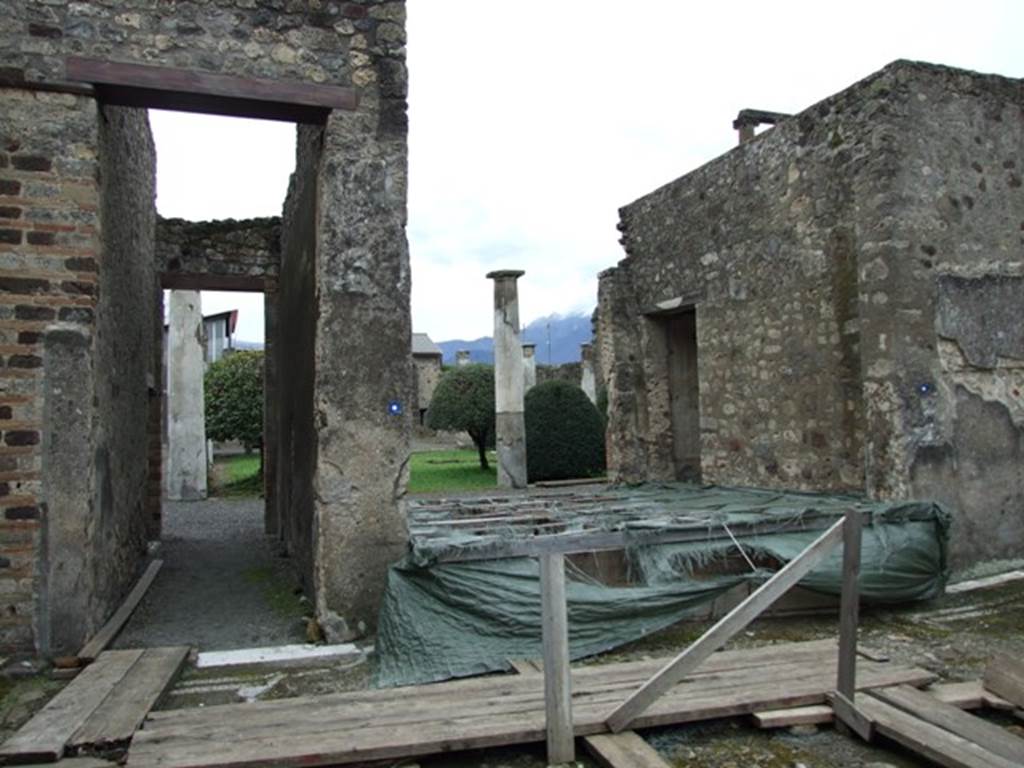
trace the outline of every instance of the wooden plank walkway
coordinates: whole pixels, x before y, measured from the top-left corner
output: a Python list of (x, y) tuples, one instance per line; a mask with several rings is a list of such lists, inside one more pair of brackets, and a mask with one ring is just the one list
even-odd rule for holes
[(96, 635), (88, 641), (78, 653), (78, 658), (88, 662), (93, 661), (108, 645), (115, 638), (136, 608), (155, 579), (163, 564), (162, 560), (157, 559), (150, 563), (138, 581), (115, 612), (107, 621)]
[[(543, 679), (536, 675), (509, 675), (420, 686), (151, 713), (133, 740), (128, 756), (128, 768), (241, 768), (245, 766), (312, 766), (398, 759), (451, 751), (545, 741)], [(635, 719), (634, 726), (640, 728), (752, 713), (759, 710), (823, 703), (835, 686), (837, 646), (833, 639), (717, 653)], [(574, 732), (578, 737), (604, 733), (606, 713), (665, 664), (663, 659), (577, 668), (572, 673)], [(920, 686), (933, 681), (934, 674), (889, 663), (864, 662), (858, 668), (859, 689), (901, 684)]]
[[(858, 693), (856, 697), (856, 709), (870, 720), (875, 732), (946, 768), (1020, 768), (1024, 757), (1007, 758), (997, 752), (1006, 747), (1001, 737), (998, 747), (989, 740), (994, 726), (967, 713), (926, 696), (927, 701), (911, 701), (907, 695), (895, 697), (889, 691), (883, 699), (882, 692)], [(1023, 753), (1011, 743), (1010, 747), (1018, 757)], [(1006, 739), (1020, 740), (1005, 731)], [(895, 699), (900, 702), (900, 707), (894, 704)]]
[(86, 749), (127, 742), (150, 709), (174, 680), (188, 653), (188, 647), (104, 651), (0, 748), (0, 763), (52, 762), (61, 758), (69, 746)]
[(871, 694), (889, 704), (971, 742), (981, 745), (989, 752), (1024, 766), (1024, 741), (1001, 727), (965, 712), (949, 704), (939, 701), (925, 693), (906, 686), (896, 686), (876, 691)]
[[(922, 689), (923, 693), (941, 702), (963, 710), (981, 709), (1012, 710), (1013, 705), (983, 688), (981, 680), (959, 682), (937, 683)], [(826, 724), (834, 722), (834, 714), (832, 708), (826, 705), (812, 705), (812, 706), (763, 711), (753, 713), (753, 721), (758, 728), (770, 729), (809, 724)], [(891, 689), (878, 689), (884, 692)]]

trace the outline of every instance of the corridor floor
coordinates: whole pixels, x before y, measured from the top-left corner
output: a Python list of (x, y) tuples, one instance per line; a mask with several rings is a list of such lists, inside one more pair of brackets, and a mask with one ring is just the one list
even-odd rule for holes
[(121, 648), (187, 644), (204, 651), (277, 645), (305, 641), (303, 617), (307, 610), (295, 592), (297, 582), (290, 560), (281, 556), (278, 543), (263, 533), (263, 500), (255, 498), (238, 499), (212, 499), (196, 502), (163, 502), (163, 539), (158, 555), (165, 563), (143, 600), (113, 645)]

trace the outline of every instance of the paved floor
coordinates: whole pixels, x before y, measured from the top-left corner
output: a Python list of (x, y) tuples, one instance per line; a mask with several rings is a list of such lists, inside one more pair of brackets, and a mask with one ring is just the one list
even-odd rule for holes
[(203, 651), (274, 645), (305, 641), (303, 618), (304, 608), (294, 590), (298, 583), (291, 569), (291, 561), (280, 556), (280, 546), (263, 534), (263, 503), (261, 499), (214, 499), (198, 502), (164, 502), (162, 546), (159, 556), (165, 561), (162, 570), (113, 646), (124, 648), (187, 643)]

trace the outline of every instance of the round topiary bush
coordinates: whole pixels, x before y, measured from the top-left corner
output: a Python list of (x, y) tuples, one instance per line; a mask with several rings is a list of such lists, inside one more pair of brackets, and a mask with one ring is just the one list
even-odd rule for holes
[(603, 473), (605, 466), (604, 419), (582, 389), (566, 381), (552, 380), (533, 387), (525, 396), (525, 417), (528, 475), (529, 481), (564, 479), (591, 477)]

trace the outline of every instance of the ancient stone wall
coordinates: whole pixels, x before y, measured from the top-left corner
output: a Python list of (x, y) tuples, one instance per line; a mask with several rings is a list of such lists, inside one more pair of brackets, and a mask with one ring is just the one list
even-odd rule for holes
[(96, 0), (92, 2), (61, 3), (2, 0), (0, 7), (5, 22), (0, 32), (0, 47), (5, 51), (4, 74), (16, 74), (30, 80), (64, 81), (64, 54), (275, 79), (366, 86), (378, 80), (373, 60), (377, 49), (399, 50), (404, 44), (404, 2), (315, 2), (311, 0), (181, 0), (160, 3), (152, 0)]
[(960, 566), (984, 557), (1016, 557), (1024, 540), (1024, 274), (1024, 88), (1021, 81), (936, 67), (906, 65), (894, 72), (889, 100), (900, 157), (899, 171), (886, 202), (901, 211), (876, 230), (872, 249), (862, 249), (860, 259), (867, 435), (867, 490), (877, 496), (935, 498), (956, 514), (951, 545), (952, 560)]
[(428, 410), (433, 394), (442, 375), (442, 357), (432, 355), (414, 355), (413, 360), (416, 372), (416, 405), (420, 412)]
[(627, 258), (602, 280), (611, 338), (598, 343), (615, 347), (610, 383), (611, 439), (625, 430), (639, 432), (632, 448), (643, 455), (626, 457), (626, 440), (610, 451), (613, 471), (639, 472), (651, 480), (675, 477), (668, 365), (667, 318), (676, 311), (695, 306), (698, 356), (701, 470), (705, 482), (823, 490), (861, 489), (863, 481), (856, 272), (856, 224), (859, 211), (884, 183), (884, 175), (858, 172), (872, 161), (875, 120), (885, 95), (873, 96), (870, 80), (821, 104), (622, 209), (620, 226)]
[[(73, 650), (103, 624), (133, 584), (147, 547), (145, 505), (147, 487), (149, 403), (162, 386), (153, 367), (159, 350), (151, 321), (157, 311), (158, 279), (154, 268), (155, 186), (156, 158), (146, 110), (103, 106), (99, 122), (100, 198), (102, 249), (96, 309), (93, 361), (96, 413), (91, 444), (95, 475), (94, 504), (90, 517), (78, 512), (87, 547), (92, 547), (92, 581), (79, 584), (79, 591), (67, 597), (76, 608), (81, 607), (83, 593), (92, 596), (85, 619), (79, 626), (80, 637), (64, 650)], [(69, 552), (65, 549), (59, 553), (66, 565)]]
[(582, 371), (581, 363), (577, 362), (572, 362), (555, 365), (538, 364), (536, 367), (536, 378), (538, 384), (553, 380), (567, 381), (575, 385), (579, 386), (581, 381)]
[[(408, 475), (409, 443), (413, 423), (415, 382), (409, 346), (412, 332), (409, 308), (410, 276), (406, 223), (407, 171), (404, 44), (392, 36), (402, 29), (389, 22), (387, 42), (374, 63), (378, 89), (362, 92), (359, 113), (333, 112), (326, 127), (317, 203), (319, 244), (317, 270), (319, 297), (316, 338), (316, 377), (314, 399), (318, 437), (317, 467), (314, 484), (317, 530), (317, 614), (331, 637), (360, 634), (374, 627), (389, 565), (405, 553), (407, 538), (403, 501)], [(404, 8), (396, 3), (383, 8)]]
[(274, 345), (280, 372), (286, 372), (279, 379), (275, 410), (278, 438), (276, 488), (277, 517), (280, 534), (290, 555), (294, 558), (304, 587), (312, 594), (314, 590), (314, 502), (312, 494), (317, 449), (314, 420), (314, 351), (316, 327), (316, 180), (321, 157), (322, 129), (304, 125), (299, 129), (296, 170), (292, 175), (285, 204), (281, 234), (281, 265)]
[(202, 289), (207, 287), (264, 290), (276, 283), (280, 268), (280, 217), (269, 217), (245, 220), (224, 220), (193, 222), (180, 219), (158, 219), (156, 228), (157, 262), (165, 287)]
[(1024, 337), (1019, 317), (1024, 303), (1024, 193), (1022, 189), (1024, 92), (1019, 81), (909, 62), (898, 62), (622, 210), (622, 226), (627, 258), (600, 277), (598, 333), (610, 398), (609, 465), (624, 479), (651, 479), (668, 473), (663, 457), (670, 454), (662, 315), (687, 306), (696, 307), (703, 477), (713, 482), (824, 490), (862, 490), (874, 498), (935, 498), (956, 515), (951, 547), (954, 564), (1016, 554), (1024, 538)]

